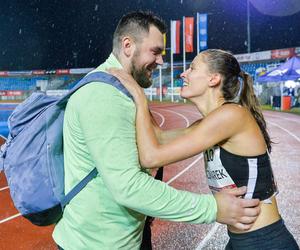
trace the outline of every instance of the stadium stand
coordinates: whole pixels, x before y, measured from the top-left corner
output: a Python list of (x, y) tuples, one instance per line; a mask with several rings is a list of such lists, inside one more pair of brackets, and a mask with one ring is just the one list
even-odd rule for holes
[(41, 78), (20, 78), (14, 77), (12, 78), (0, 78), (0, 90), (22, 90), (24, 91), (33, 90), (36, 88), (36, 84), (37, 80), (43, 79)]

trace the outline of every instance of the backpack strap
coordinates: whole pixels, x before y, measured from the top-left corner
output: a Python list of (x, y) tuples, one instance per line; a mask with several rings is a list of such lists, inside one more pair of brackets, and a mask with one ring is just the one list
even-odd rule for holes
[(97, 168), (96, 167), (74, 187), (72, 189), (62, 200), (61, 203), (61, 207), (63, 208), (79, 193), (91, 180), (97, 176), (98, 172)]
[[(114, 77), (114, 76), (104, 72), (96, 72), (87, 75), (81, 80), (64, 96), (58, 101), (57, 105), (66, 105), (71, 95), (77, 91), (78, 89), (87, 84), (93, 82), (97, 82), (102, 83), (109, 84), (113, 86), (130, 98), (133, 100), (133, 98), (126, 88), (122, 85), (118, 79), (118, 78)], [(97, 168), (95, 167), (92, 171), (81, 180), (76, 186), (71, 189), (68, 194), (67, 193), (61, 202), (61, 207), (63, 208), (82, 190), (91, 180), (97, 176), (98, 172)]]
[(58, 101), (57, 105), (66, 105), (70, 96), (74, 93), (80, 88), (89, 83), (94, 82), (105, 83), (113, 86), (130, 98), (133, 100), (133, 98), (126, 88), (120, 82), (116, 77), (112, 75), (105, 72), (95, 72), (87, 75), (81, 80), (65, 95)]

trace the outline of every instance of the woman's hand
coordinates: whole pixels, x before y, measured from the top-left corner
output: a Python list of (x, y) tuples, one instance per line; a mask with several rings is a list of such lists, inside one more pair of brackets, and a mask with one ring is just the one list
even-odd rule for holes
[(118, 78), (119, 80), (130, 93), (133, 97), (135, 101), (135, 102), (144, 101), (146, 100), (146, 97), (143, 90), (133, 77), (128, 73), (122, 69), (111, 68), (107, 70), (108, 72), (109, 73)]

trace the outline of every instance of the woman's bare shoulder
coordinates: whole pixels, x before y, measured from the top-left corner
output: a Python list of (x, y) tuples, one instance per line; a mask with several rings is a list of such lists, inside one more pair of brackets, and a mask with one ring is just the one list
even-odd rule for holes
[(219, 108), (213, 111), (212, 114), (216, 115), (221, 116), (225, 119), (227, 119), (230, 121), (242, 121), (251, 117), (251, 114), (247, 108), (239, 104), (233, 103), (229, 103), (219, 107)]

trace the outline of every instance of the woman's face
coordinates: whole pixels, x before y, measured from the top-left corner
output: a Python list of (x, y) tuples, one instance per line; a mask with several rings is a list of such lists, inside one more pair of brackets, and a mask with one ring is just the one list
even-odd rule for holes
[(181, 78), (184, 80), (184, 84), (181, 91), (181, 96), (184, 98), (191, 98), (201, 96), (205, 93), (208, 88), (211, 77), (211, 75), (206, 64), (204, 63), (202, 59), (203, 55), (198, 55), (193, 61), (190, 66), (191, 67), (181, 74)]

